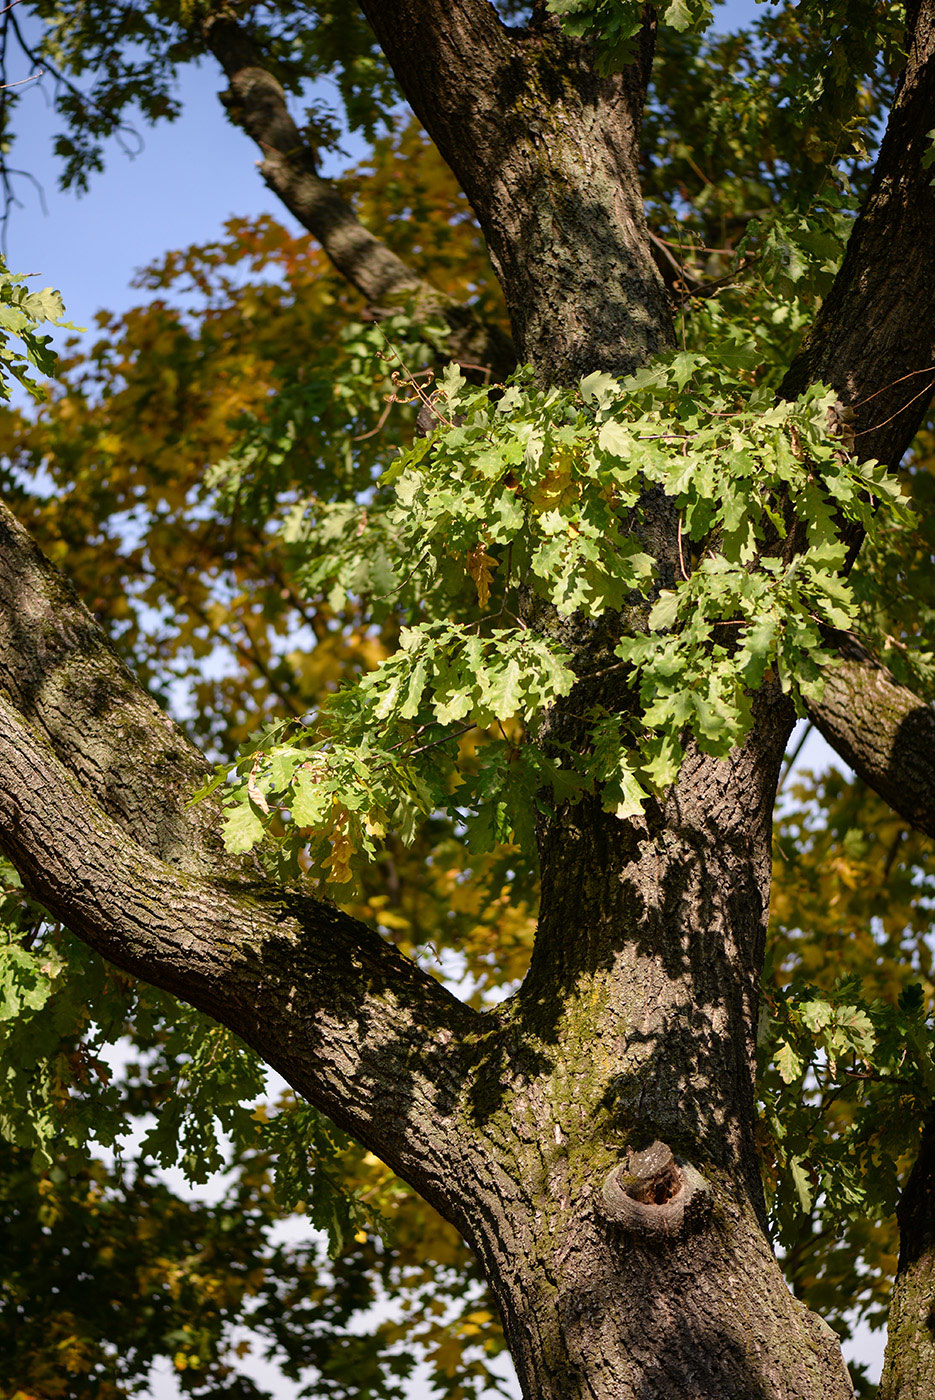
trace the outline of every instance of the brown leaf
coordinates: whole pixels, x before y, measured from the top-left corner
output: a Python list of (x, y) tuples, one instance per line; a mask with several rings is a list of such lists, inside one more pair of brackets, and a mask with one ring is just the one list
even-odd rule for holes
[(467, 571), (474, 582), (477, 590), (480, 608), (486, 608), (489, 598), (493, 571), (497, 566), (497, 561), (486, 553), (485, 546), (479, 542), (472, 547), (467, 556), (466, 565)]

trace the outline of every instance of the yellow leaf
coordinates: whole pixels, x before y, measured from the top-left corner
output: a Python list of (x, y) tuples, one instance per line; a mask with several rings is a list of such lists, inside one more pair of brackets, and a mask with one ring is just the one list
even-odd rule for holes
[(330, 871), (330, 879), (334, 884), (347, 883), (352, 879), (350, 862), (354, 849), (346, 827), (347, 813), (342, 809), (334, 825), (331, 838), (331, 851), (324, 864)]
[(559, 449), (554, 453), (552, 463), (542, 480), (530, 488), (527, 493), (531, 505), (537, 513), (544, 513), (573, 505), (581, 495), (581, 486), (574, 476), (575, 457), (572, 451)]
[(483, 543), (476, 543), (467, 555), (466, 567), (469, 575), (475, 583), (481, 608), (485, 608), (489, 600), (493, 569), (497, 568), (497, 561), (487, 554)]

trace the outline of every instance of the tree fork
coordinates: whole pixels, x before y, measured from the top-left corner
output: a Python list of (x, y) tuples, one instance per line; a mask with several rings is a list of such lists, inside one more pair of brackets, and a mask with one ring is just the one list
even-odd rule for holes
[[(35, 695), (30, 677), (51, 674), (13, 626), (0, 643), (14, 659), (13, 704), (0, 703), (0, 760), (7, 803), (0, 815), (2, 841), (39, 897), (105, 955), (194, 1001), (239, 1031), (312, 1100), (378, 1152), (456, 1223), (478, 1252), (499, 1301), (526, 1397), (643, 1400), (649, 1395), (746, 1400), (851, 1395), (837, 1342), (789, 1294), (766, 1240), (754, 1141), (752, 1055), (768, 893), (770, 810), (791, 715), (787, 703), (768, 687), (757, 699), (757, 723), (746, 744), (726, 761), (691, 751), (674, 790), (641, 821), (618, 822), (592, 802), (555, 812), (542, 822), (543, 907), (532, 966), (519, 994), (498, 1011), (479, 1018), (368, 931), (312, 901), (300, 901), (178, 868), (127, 841), (129, 830), (144, 844), (141, 804), (117, 802), (96, 747), (119, 748), (119, 705), (93, 714), (94, 673), (113, 679), (113, 655), (94, 641), (93, 623), (74, 648), (87, 670), (77, 709), (93, 727), (72, 749), (56, 714), (74, 702), (69, 684)], [(544, 380), (567, 384), (595, 367), (624, 373), (672, 343), (671, 321), (643, 225), (635, 154), (653, 36), (647, 18), (636, 61), (623, 76), (596, 78), (588, 46), (567, 40), (539, 7), (528, 31), (508, 31), (485, 0), (361, 0), (402, 83), (473, 202), (503, 281), (520, 348)], [(862, 421), (878, 455), (898, 453), (913, 419), (903, 398), (888, 398), (894, 380), (932, 358), (932, 268), (914, 269), (911, 307), (899, 290), (902, 225), (886, 229), (898, 201), (915, 198), (906, 233), (924, 239), (932, 198), (921, 165), (920, 123), (932, 105), (932, 6), (914, 7), (910, 54), (868, 202), (831, 297), (789, 379), (829, 378), (850, 401), (885, 393)], [(929, 1222), (917, 1212), (931, 1193), (931, 1155), (925, 1146), (900, 1210), (905, 1245), (894, 1325), (919, 1330), (931, 1261)], [(901, 1379), (891, 1365), (887, 1400), (930, 1400), (922, 1379)], [(142, 737), (168, 729), (164, 717), (130, 698)], [(188, 796), (180, 779), (161, 788), (174, 821)], [(14, 561), (25, 554), (11, 528), (0, 542)], [(15, 623), (22, 598), (18, 584), (2, 602)], [(879, 314), (882, 329), (868, 354), (867, 328)], [(896, 352), (893, 332), (919, 328)], [(887, 407), (896, 406), (896, 428), (884, 433)], [(41, 726), (54, 754), (21, 715)]]
[(655, 19), (648, 7), (634, 62), (622, 73), (603, 78), (594, 74), (592, 45), (566, 38), (556, 18), (537, 18), (528, 30), (507, 29), (487, 0), (361, 0), (361, 4), (411, 105), (457, 177), (474, 208), (505, 295), (519, 360), (533, 363), (542, 381), (569, 384), (596, 368), (625, 375), (674, 343), (669, 301), (653, 257), (642, 205), (637, 164), (639, 129), (654, 44)]

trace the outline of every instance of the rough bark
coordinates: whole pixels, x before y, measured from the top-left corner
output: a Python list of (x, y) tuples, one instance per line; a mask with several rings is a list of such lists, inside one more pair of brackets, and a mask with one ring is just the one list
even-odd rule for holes
[[(836, 1339), (790, 1295), (763, 1233), (763, 1204), (755, 1151), (752, 1064), (758, 984), (765, 932), (773, 791), (791, 716), (781, 699), (762, 700), (761, 723), (748, 745), (723, 762), (692, 753), (670, 798), (642, 823), (625, 824), (587, 804), (555, 813), (542, 828), (543, 909), (531, 968), (505, 1023), (511, 1034), (488, 1043), (500, 1051), (476, 1085), (478, 1120), (494, 1143), (497, 1163), (514, 1161), (512, 1195), (501, 1205), (505, 1185), (491, 1178), (471, 1237), (497, 1294), (525, 1397), (621, 1399), (852, 1395)], [(650, 1168), (655, 1142), (673, 1153), (672, 1167)]]
[[(0, 846), (23, 873), (30, 891), (74, 931), (116, 964), (178, 994), (235, 1030), (300, 1091), (376, 1152), (459, 1227), (488, 1268), (528, 1396), (638, 1397), (665, 1383), (667, 1395), (688, 1397), (716, 1384), (722, 1397), (850, 1394), (839, 1353), (819, 1324), (791, 1299), (762, 1234), (750, 1087), (755, 964), (762, 953), (771, 790), (789, 722), (783, 715), (728, 764), (695, 756), (677, 793), (640, 835), (594, 811), (586, 821), (564, 813), (561, 862), (552, 861), (540, 958), (520, 997), (492, 1017), (479, 1018), (370, 931), (328, 907), (264, 883), (182, 872), (142, 848), (88, 796), (100, 775), (77, 780), (4, 695), (0, 700)], [(678, 1173), (699, 1173), (704, 1182), (678, 1231), (623, 1228), (606, 1203), (606, 1179), (626, 1160), (623, 1149), (663, 1134), (678, 1154)], [(756, 1319), (755, 1346), (743, 1318)]]
[(478, 217), (506, 297), (518, 358), (533, 363), (544, 381), (569, 383), (597, 367), (624, 375), (672, 343), (671, 317), (646, 230), (636, 160), (636, 145), (652, 54), (654, 22), (648, 17), (639, 44), (639, 57), (625, 72), (602, 79), (595, 74), (591, 46), (567, 39), (554, 18), (522, 32), (504, 26), (487, 0), (360, 0), (408, 100), (461, 183)]
[[(782, 695), (763, 689), (749, 741), (723, 762), (692, 751), (671, 794), (641, 821), (619, 822), (589, 802), (558, 810), (541, 822), (542, 908), (532, 966), (520, 992), (495, 1013), (478, 1017), (367, 929), (324, 905), (252, 878), (249, 867), (228, 865), (185, 800), (201, 775), (199, 760), (129, 677), (85, 613), (5, 514), (0, 520), (0, 843), (39, 900), (107, 958), (192, 1002), (235, 1029), (298, 1089), (383, 1158), (454, 1222), (477, 1251), (502, 1310), (508, 1338), (528, 1400), (781, 1400), (845, 1400), (852, 1392), (834, 1337), (791, 1297), (767, 1242), (754, 1138), (753, 1049), (768, 902), (771, 802), (792, 715)], [(518, 346), (544, 379), (567, 382), (596, 367), (625, 373), (672, 342), (670, 316), (644, 227), (635, 147), (653, 40), (647, 18), (638, 59), (623, 75), (596, 77), (587, 44), (566, 39), (549, 17), (523, 32), (505, 29), (486, 0), (360, 0), (412, 104), (461, 181), (480, 219), (504, 287)], [(908, 432), (909, 412), (888, 385), (933, 359), (935, 278), (919, 251), (929, 247), (932, 196), (920, 173), (920, 133), (933, 108), (931, 7), (918, 15), (911, 54), (868, 201), (829, 303), (789, 381), (828, 378), (849, 401), (882, 392), (856, 427), (889, 460)], [(220, 20), (214, 38), (242, 122), (269, 152), (267, 178), (312, 219), (336, 264), (373, 299), (413, 285), (294, 148), (281, 91)], [(931, 1265), (931, 1169), (925, 1152), (903, 1203), (902, 1324), (917, 1337)], [(899, 745), (892, 724), (879, 746), (855, 736), (885, 778)], [(831, 686), (827, 724), (857, 730)], [(891, 1397), (927, 1397), (894, 1380)], [(671, 522), (659, 512), (661, 550)]]
[(827, 671), (822, 700), (809, 703), (809, 716), (832, 747), (889, 805), (919, 831), (935, 838), (935, 709), (902, 685), (853, 638), (839, 633), (836, 639), (841, 662)]
[[(58, 759), (49, 745), (0, 691), (0, 847), (22, 873), (28, 889), (63, 923), (116, 965), (178, 995), (233, 1029), (304, 1095), (381, 1156), (433, 1203), (445, 1203), (447, 1179), (458, 1171), (462, 1140), (444, 1129), (461, 1090), (460, 1046), (478, 1016), (375, 933), (329, 906), (263, 882), (182, 872), (143, 848), (88, 795), (89, 781), (79, 782)], [(173, 793), (176, 807), (185, 803), (185, 789)]]
[(917, 1159), (903, 1192), (897, 1213), (900, 1230), (900, 1252), (897, 1276), (889, 1317), (886, 1355), (879, 1391), (879, 1400), (935, 1400), (935, 1126), (929, 1123)]
[(188, 808), (185, 801), (210, 775), (210, 765), (134, 679), (63, 575), (47, 560), (6, 506), (0, 501), (0, 687), (20, 712), (48, 741), (64, 765), (141, 847), (183, 870), (193, 872), (221, 868), (232, 874), (237, 867), (223, 852), (217, 805), (211, 801)]

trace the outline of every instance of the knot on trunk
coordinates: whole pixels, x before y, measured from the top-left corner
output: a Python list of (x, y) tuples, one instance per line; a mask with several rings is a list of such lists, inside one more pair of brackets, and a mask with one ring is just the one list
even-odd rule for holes
[(614, 1168), (603, 1182), (602, 1197), (605, 1216), (633, 1234), (653, 1238), (669, 1238), (679, 1235), (691, 1221), (700, 1219), (709, 1197), (708, 1187), (703, 1177), (692, 1166), (676, 1160), (668, 1145), (657, 1140), (643, 1151), (629, 1154), (627, 1163)]

